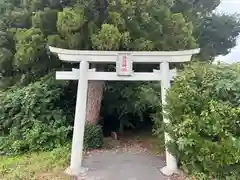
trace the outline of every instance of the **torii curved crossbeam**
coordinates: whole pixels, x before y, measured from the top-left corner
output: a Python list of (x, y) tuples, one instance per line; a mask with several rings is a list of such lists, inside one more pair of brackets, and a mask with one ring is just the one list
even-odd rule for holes
[(60, 60), (71, 62), (76, 62), (76, 63), (81, 61), (96, 62), (101, 62), (99, 63), (108, 62), (114, 62), (116, 61), (116, 57), (120, 54), (130, 54), (133, 62), (142, 63), (158, 63), (166, 61), (171, 62), (185, 62), (190, 61), (193, 54), (195, 54), (199, 53), (200, 49), (196, 49), (180, 51), (99, 51), (79, 50), (75, 50), (63, 49), (49, 46), (50, 51), (54, 53), (57, 53)]

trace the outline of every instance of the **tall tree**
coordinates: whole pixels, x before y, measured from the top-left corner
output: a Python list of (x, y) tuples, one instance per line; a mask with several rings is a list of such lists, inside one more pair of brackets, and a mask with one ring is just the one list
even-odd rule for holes
[(197, 43), (201, 49), (201, 53), (200, 54), (199, 59), (203, 61), (213, 61), (216, 56), (221, 55), (225, 55), (229, 53), (231, 49), (236, 45), (236, 38), (239, 34), (240, 30), (240, 25), (238, 17), (234, 15), (228, 15), (216, 13), (214, 10), (220, 5), (221, 1), (219, 0), (208, 0), (210, 1), (202, 0), (187, 0), (189, 1), (181, 0), (177, 0), (172, 7), (172, 12), (179, 12), (183, 13), (185, 18), (192, 22), (194, 27), (194, 32), (193, 34), (195, 38)]
[[(208, 60), (219, 54), (226, 54), (236, 43), (236, 38), (240, 31), (238, 21), (231, 16), (216, 15), (212, 12), (219, 4), (220, 0), (193, 0), (189, 1), (181, 0), (176, 1), (170, 0), (90, 0), (27, 0), (23, 1), (17, 0), (2, 0), (0, 4), (0, 72), (1, 76), (0, 85), (6, 88), (13, 85), (18, 85), (22, 86), (37, 80), (42, 76), (48, 73), (55, 68), (69, 68), (69, 66), (57, 60), (57, 58), (48, 52), (47, 45), (72, 49), (105, 50), (180, 50), (194, 48), (198, 44), (202, 48), (201, 59)], [(96, 124), (98, 120), (104, 82), (89, 82), (88, 105), (87, 120)], [(90, 64), (100, 70), (107, 67), (97, 64)]]

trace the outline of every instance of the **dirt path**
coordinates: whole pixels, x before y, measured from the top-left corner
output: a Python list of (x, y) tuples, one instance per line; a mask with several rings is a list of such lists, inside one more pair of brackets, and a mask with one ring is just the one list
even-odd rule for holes
[(142, 144), (141, 141), (131, 141), (124, 139), (123, 141), (111, 142), (110, 145), (114, 144), (112, 149), (95, 150), (87, 153), (83, 163), (84, 167), (88, 168), (88, 171), (85, 177), (77, 178), (80, 180), (182, 180), (185, 179), (179, 176), (166, 177), (161, 173), (160, 169), (165, 166), (164, 154), (156, 155), (149, 151), (148, 147), (145, 147), (145, 144)]
[(96, 151), (91, 153), (84, 161), (84, 166), (89, 169), (85, 178), (87, 180), (145, 180), (165, 180), (168, 179), (161, 174), (160, 170), (165, 164), (163, 160), (159, 157), (155, 157), (146, 152), (138, 151), (123, 151), (107, 150), (109, 151), (98, 152)]

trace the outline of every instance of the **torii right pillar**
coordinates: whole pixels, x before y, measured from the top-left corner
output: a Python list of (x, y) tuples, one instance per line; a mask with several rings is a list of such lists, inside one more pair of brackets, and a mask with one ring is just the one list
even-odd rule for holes
[[(172, 78), (170, 75), (169, 61), (168, 63), (167, 61), (165, 62), (160, 63), (161, 81), (161, 93), (162, 105), (163, 107), (166, 103), (166, 93), (167, 91), (170, 87), (171, 80)], [(169, 176), (173, 174), (178, 172), (177, 160), (176, 159), (168, 150), (167, 146), (166, 148), (166, 166), (161, 169), (161, 172), (165, 175)], [(165, 131), (164, 137), (165, 135), (165, 146), (171, 139), (167, 133)], [(165, 113), (163, 108), (163, 121), (164, 123), (168, 123), (169, 121), (164, 115)]]

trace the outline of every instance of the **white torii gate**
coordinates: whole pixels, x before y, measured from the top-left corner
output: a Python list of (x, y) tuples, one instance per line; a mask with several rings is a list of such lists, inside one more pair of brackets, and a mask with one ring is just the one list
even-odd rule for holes
[[(79, 69), (72, 69), (72, 71), (56, 71), (56, 79), (63, 80), (78, 80), (78, 84), (76, 106), (75, 112), (74, 127), (72, 143), (71, 159), (70, 166), (67, 170), (67, 173), (72, 176), (78, 176), (86, 173), (86, 169), (82, 167), (82, 161), (83, 143), (87, 98), (88, 80), (94, 80), (127, 81), (161, 81), (161, 85), (162, 105), (166, 104), (165, 99), (166, 91), (170, 86), (170, 82), (175, 75), (175, 70), (170, 70), (169, 63), (184, 62), (190, 61), (193, 54), (199, 53), (199, 49), (188, 50), (184, 51), (165, 51), (161, 52), (155, 51), (129, 51), (125, 52), (121, 51), (94, 51), (74, 50), (70, 50), (52, 47), (49, 47), (51, 52), (57, 53), (60, 60), (71, 62), (79, 63), (80, 65)], [(166, 166), (160, 170), (166, 175), (171, 175), (178, 171), (177, 162), (174, 156), (170, 154), (166, 147)], [(154, 70), (150, 73), (146, 72), (138, 72), (134, 73), (132, 70), (132, 63), (160, 63), (160, 70)], [(116, 62), (116, 72), (98, 72), (94, 69), (89, 69), (89, 63), (108, 63)], [(165, 133), (165, 143), (171, 140), (167, 133)], [(168, 123), (167, 119), (163, 117), (164, 122)]]

